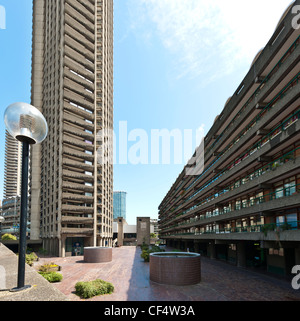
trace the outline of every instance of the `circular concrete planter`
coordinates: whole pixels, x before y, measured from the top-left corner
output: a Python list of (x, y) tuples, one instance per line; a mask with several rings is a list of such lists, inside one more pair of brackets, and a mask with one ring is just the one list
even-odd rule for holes
[(110, 247), (85, 247), (84, 250), (84, 262), (89, 263), (100, 263), (111, 262), (112, 260), (112, 248)]
[(161, 284), (174, 285), (191, 285), (198, 284), (201, 280), (201, 258), (200, 254), (196, 253), (178, 252), (159, 252), (155, 253), (150, 253), (150, 280)]

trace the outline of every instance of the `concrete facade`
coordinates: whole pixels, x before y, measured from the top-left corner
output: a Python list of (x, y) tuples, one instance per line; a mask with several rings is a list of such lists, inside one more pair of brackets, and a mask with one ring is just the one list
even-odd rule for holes
[(292, 7), (300, 2), (296, 0), (284, 14), (273, 35), (265, 47), (255, 58), (247, 74), (237, 89), (227, 101), (222, 112), (215, 120), (204, 141), (204, 171), (199, 175), (186, 175), (186, 169), (197, 164), (190, 164), (185, 167), (159, 206), (159, 217), (160, 237), (166, 241), (168, 245), (182, 249), (190, 249), (211, 257), (223, 260), (239, 266), (258, 266), (271, 272), (283, 275), (290, 275), (292, 266), (299, 263), (300, 235), (300, 125), (300, 30), (292, 28)]
[(137, 217), (137, 222), (136, 226), (137, 232), (137, 244), (138, 246), (143, 244), (144, 243), (148, 245), (150, 245), (150, 217)]
[(32, 146), (31, 157), (30, 185), (31, 193), (30, 203), (31, 239), (43, 239), (44, 247), (53, 254), (61, 256), (72, 255), (74, 243), (79, 243), (81, 248), (88, 246), (112, 246), (113, 195), (112, 139), (108, 131), (113, 129), (113, 0), (66, 0), (55, 2), (48, 0), (38, 0), (33, 2), (33, 39), (32, 62), (32, 102), (44, 115), (48, 123), (49, 131), (47, 138), (41, 145)]

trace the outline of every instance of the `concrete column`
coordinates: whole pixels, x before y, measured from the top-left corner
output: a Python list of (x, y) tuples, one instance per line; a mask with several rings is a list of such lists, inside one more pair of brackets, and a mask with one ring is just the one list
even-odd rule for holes
[(246, 243), (241, 242), (237, 243), (237, 266), (240, 267), (246, 267), (246, 257), (245, 244)]
[(60, 255), (61, 257), (65, 257), (66, 253), (65, 255), (66, 250), (65, 252), (66, 237), (65, 235), (61, 235), (60, 242)]

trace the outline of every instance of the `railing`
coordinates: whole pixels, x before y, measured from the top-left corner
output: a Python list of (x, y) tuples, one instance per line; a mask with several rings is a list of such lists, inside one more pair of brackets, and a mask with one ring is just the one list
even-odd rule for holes
[(195, 219), (192, 219), (188, 222), (175, 225), (174, 226), (165, 228), (165, 229), (169, 229), (173, 227), (178, 227), (191, 224), (194, 223), (200, 222), (205, 219), (222, 215), (235, 211), (250, 207), (267, 202), (281, 198), (290, 196), (296, 194), (300, 192), (300, 184), (296, 184), (280, 189), (268, 194), (248, 200), (241, 201), (241, 203), (239, 204), (235, 204), (234, 206), (230, 207), (226, 207), (226, 209), (222, 211), (223, 210), (218, 210), (216, 213), (208, 215), (202, 214), (199, 218)]
[[(232, 190), (236, 189), (250, 181), (251, 181), (255, 178), (259, 177), (263, 175), (271, 170), (275, 170), (277, 168), (281, 166), (288, 161), (296, 159), (295, 153), (300, 149), (299, 147), (287, 153), (279, 158), (274, 160), (261, 168), (246, 176), (226, 187), (224, 189), (210, 197), (206, 198), (202, 200), (197, 204), (185, 211), (177, 215), (175, 218), (182, 216), (198, 208), (199, 207), (212, 201)], [(165, 224), (174, 219), (173, 218), (161, 224)]]
[(298, 230), (300, 229), (300, 221), (289, 221), (291, 222), (278, 223), (262, 224), (247, 226), (234, 227), (214, 229), (210, 230), (193, 232), (178, 233), (167, 235), (161, 235), (161, 237), (192, 236), (202, 235), (209, 234), (220, 234), (243, 233), (264, 233), (266, 236), (269, 231), (274, 231), (278, 233), (285, 231)]

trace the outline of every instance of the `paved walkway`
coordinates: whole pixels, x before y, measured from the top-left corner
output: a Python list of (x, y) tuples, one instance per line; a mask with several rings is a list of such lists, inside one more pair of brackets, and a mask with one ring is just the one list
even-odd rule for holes
[(122, 247), (113, 249), (113, 261), (108, 263), (98, 264), (83, 263), (83, 256), (64, 258), (52, 258), (42, 259), (36, 263), (35, 268), (39, 265), (45, 262), (54, 262), (62, 266), (63, 281), (54, 285), (71, 300), (74, 301), (82, 300), (74, 294), (74, 287), (77, 281), (87, 281), (99, 278), (110, 282), (115, 286), (115, 290), (113, 294), (91, 298), (90, 301), (287, 301), (300, 300), (300, 290), (297, 291), (292, 288), (290, 282), (247, 270), (235, 267), (222, 262), (202, 257), (202, 281), (198, 285), (190, 286), (170, 286), (157, 284), (149, 280), (149, 263), (145, 263), (140, 256), (141, 250), (135, 247)]

